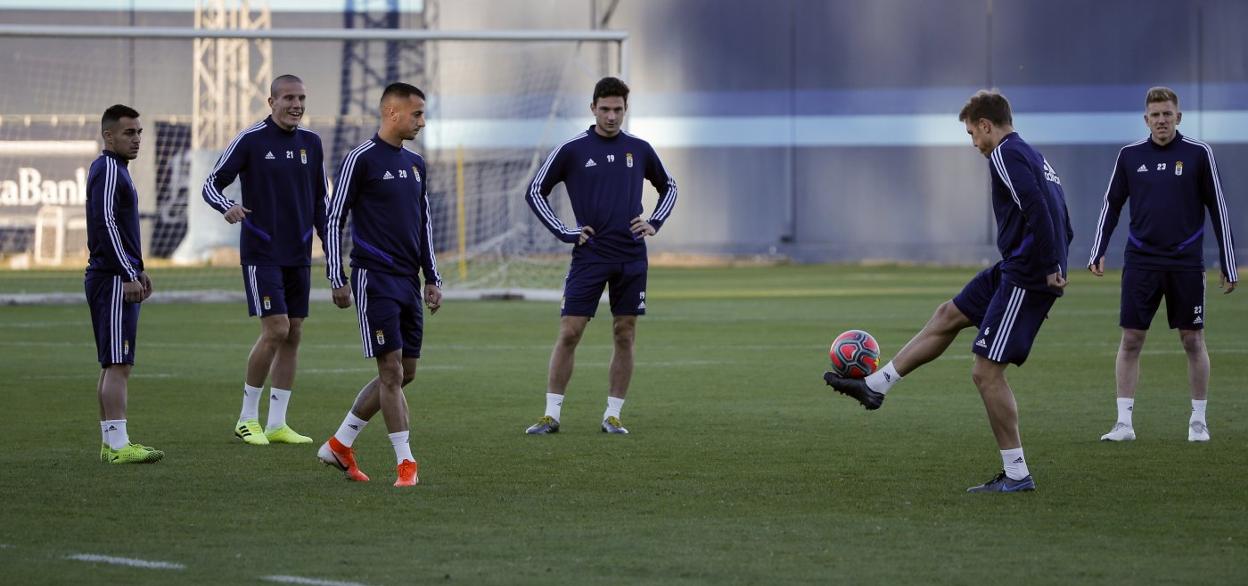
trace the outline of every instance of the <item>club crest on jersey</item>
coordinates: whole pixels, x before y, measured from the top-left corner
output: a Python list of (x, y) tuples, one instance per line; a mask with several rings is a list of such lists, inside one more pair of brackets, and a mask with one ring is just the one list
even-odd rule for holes
[(271, 310), (271, 300), (270, 296), (264, 296), (262, 300), (263, 310)]
[(383, 330), (375, 330), (375, 338), (378, 345), (385, 346), (385, 338)]
[(422, 180), (419, 172), (416, 166), (413, 166), (412, 169), (413, 174), (417, 182), (422, 182)]
[(306, 165), (307, 163), (307, 153), (306, 149), (300, 149), (300, 157), (301, 163)]
[(1174, 171), (1175, 176), (1181, 176), (1183, 173), (1183, 161), (1176, 161)]
[(129, 354), (130, 352), (130, 344), (129, 340), (123, 340), (123, 354)]
[(630, 153), (626, 153), (626, 157), (625, 158), (626, 161), (626, 165), (629, 169), (633, 167), (633, 156), (631, 152)]

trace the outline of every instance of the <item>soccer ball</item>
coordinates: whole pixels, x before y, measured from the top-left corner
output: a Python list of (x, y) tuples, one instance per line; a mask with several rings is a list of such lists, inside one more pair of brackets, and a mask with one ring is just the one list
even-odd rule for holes
[(863, 378), (879, 369), (880, 351), (877, 341), (867, 332), (860, 330), (849, 330), (836, 337), (829, 351), (833, 371), (847, 378)]

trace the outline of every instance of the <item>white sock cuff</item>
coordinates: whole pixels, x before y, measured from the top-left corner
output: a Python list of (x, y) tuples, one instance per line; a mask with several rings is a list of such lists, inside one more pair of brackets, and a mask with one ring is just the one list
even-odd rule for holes
[(292, 390), (284, 389), (280, 389), (276, 387), (270, 387), (270, 395), (276, 395), (284, 399), (288, 398), (292, 392)]
[(369, 422), (360, 418), (355, 415), (352, 411), (348, 411), (344, 420), (345, 423), (358, 426), (361, 430)]
[(408, 443), (410, 435), (410, 430), (398, 432), (390, 433), (388, 435), (392, 445), (404, 444)]
[(547, 392), (546, 395), (546, 405), (545, 416), (549, 416), (557, 422), (560, 420), (562, 403), (565, 395), (563, 395)]
[(263, 393), (263, 387), (254, 387), (244, 382), (244, 388), (245, 392), (252, 393)]
[(870, 389), (881, 394), (885, 394), (896, 384), (901, 381), (902, 377), (897, 371), (891, 360), (883, 367), (865, 378), (865, 382)]

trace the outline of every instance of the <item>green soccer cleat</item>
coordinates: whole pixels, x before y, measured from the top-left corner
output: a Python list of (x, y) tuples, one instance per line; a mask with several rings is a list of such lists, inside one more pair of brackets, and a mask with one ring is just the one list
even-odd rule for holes
[(101, 446), (101, 461), (113, 464), (127, 464), (152, 463), (162, 460), (165, 452), (131, 443), (118, 450), (113, 450), (106, 445)]
[(248, 444), (253, 445), (268, 445), (269, 441), (259, 423), (257, 419), (250, 419), (248, 420), (241, 420), (237, 423), (234, 431), (234, 435)]
[(308, 444), (313, 443), (313, 438), (299, 434), (288, 425), (284, 425), (279, 428), (265, 431), (264, 435), (270, 443), (301, 444)]

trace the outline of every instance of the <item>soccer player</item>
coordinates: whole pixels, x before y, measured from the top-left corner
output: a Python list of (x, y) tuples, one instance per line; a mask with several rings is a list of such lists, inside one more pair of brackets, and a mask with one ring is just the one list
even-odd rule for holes
[[(305, 113), (306, 93), (303, 82), (295, 75), (281, 75), (272, 81), (268, 101), (272, 115), (242, 131), (226, 149), (203, 184), (202, 195), (231, 224), (242, 222), (240, 245), (243, 280), (250, 316), (259, 316), (261, 332), (250, 353), (246, 368), (242, 406), (233, 434), (249, 445), (276, 443), (306, 444), (314, 440), (295, 431), (285, 420), (291, 398), (303, 322), (309, 309), (311, 245), (313, 229), (323, 235), (324, 208), (327, 191), (320, 136), (298, 125)], [(259, 404), (265, 382), (272, 376), (267, 424), (262, 430), (259, 423)], [(237, 178), (241, 179), (242, 202), (230, 201), (222, 191)]]
[[(595, 315), (602, 292), (607, 285), (613, 318), (614, 350), (610, 365), (607, 405), (600, 428), (605, 433), (628, 434), (619, 418), (634, 368), (634, 345), (637, 316), (645, 314), (645, 294), (648, 262), (644, 238), (654, 236), (671, 213), (677, 198), (676, 184), (649, 143), (622, 130), (630, 88), (622, 81), (608, 76), (596, 83), (590, 105), (596, 124), (561, 144), (549, 154), (530, 185), (526, 200), (542, 223), (560, 240), (573, 245), (571, 264), (565, 283), (559, 331), (549, 364), (545, 415), (525, 432), (529, 434), (558, 433), (562, 402), (573, 371), (575, 350), (590, 319)], [(553, 188), (561, 182), (565, 184), (578, 225), (575, 229), (565, 226), (551, 208), (547, 199)], [(648, 180), (659, 193), (659, 199), (648, 221), (641, 219), (643, 180)]]
[(842, 378), (832, 371), (824, 374), (825, 381), (840, 392), (858, 400), (867, 410), (879, 409), (889, 389), (914, 370), (940, 356), (963, 329), (975, 326), (979, 331), (971, 348), (974, 355), (972, 377), (986, 408), (989, 422), (1000, 451), (1004, 470), (992, 480), (967, 490), (971, 492), (1014, 492), (1035, 490), (1035, 483), (1026, 464), (1020, 438), (1016, 401), (1004, 373), (1009, 363), (1022, 365), (1046, 316), (1066, 285), (1068, 246), (1073, 237), (1059, 176), (1042, 156), (1013, 130), (1010, 102), (997, 91), (982, 90), (971, 97), (959, 115), (974, 146), (988, 159), (992, 185), (992, 204), (998, 229), (997, 244), (1003, 260), (977, 274), (952, 300), (941, 304), (922, 330), (903, 347), (891, 362), (865, 379)]
[(1205, 282), (1203, 252), (1205, 208), (1209, 210), (1220, 251), (1220, 285), (1226, 294), (1234, 291), (1238, 280), (1229, 218), (1212, 149), (1207, 144), (1180, 134), (1177, 129), (1182, 117), (1176, 93), (1167, 87), (1154, 87), (1147, 91), (1144, 119), (1150, 131), (1149, 138), (1122, 147), (1112, 172), (1087, 268), (1097, 277), (1104, 275), (1104, 255), (1124, 202), (1130, 201), (1130, 226), (1121, 285), (1120, 322), (1122, 334), (1115, 365), (1118, 416), (1114, 427), (1100, 438), (1105, 441), (1130, 441), (1136, 439), (1132, 421), (1134, 398), (1139, 376), (1139, 359), (1149, 326), (1164, 296), (1170, 329), (1179, 329), (1179, 338), (1187, 358), (1192, 409), (1188, 424), (1188, 441), (1205, 442), (1211, 438), (1205, 416), (1210, 365), (1203, 334), (1205, 318)]
[[(381, 97), (381, 127), (375, 136), (356, 147), (344, 158), (332, 196), (327, 205), (327, 237), (324, 242), (334, 304), (341, 308), (349, 308), (354, 294), (364, 355), (375, 359), (379, 373), (361, 389), (336, 433), (317, 451), (320, 461), (343, 470), (351, 481), (368, 481), (368, 476), (359, 469), (352, 446), (359, 433), (380, 409), (398, 462), (396, 488), (418, 484), (418, 466), (410, 448), (408, 407), (403, 388), (413, 380), (423, 342), (423, 303), (435, 314), (442, 303), (441, 282), (434, 253), (425, 159), (402, 146), (404, 140), (413, 140), (425, 124), (425, 94), (406, 82), (387, 85)], [(341, 234), (348, 212), (352, 217), (351, 282), (349, 287), (341, 264)], [(425, 279), (422, 296), (420, 275)]]
[(102, 443), (100, 461), (115, 464), (156, 462), (163, 458), (164, 452), (129, 441), (126, 416), (128, 379), (134, 363), (140, 303), (151, 296), (152, 282), (144, 270), (139, 229), (138, 196), (128, 170), (128, 163), (137, 157), (140, 148), (142, 128), (137, 111), (124, 105), (113, 105), (106, 110), (101, 119), (101, 131), (104, 147), (102, 154), (91, 165), (87, 181), (87, 198), (86, 203), (89, 257), (84, 280), (85, 295), (89, 305), (101, 372), (97, 385)]

